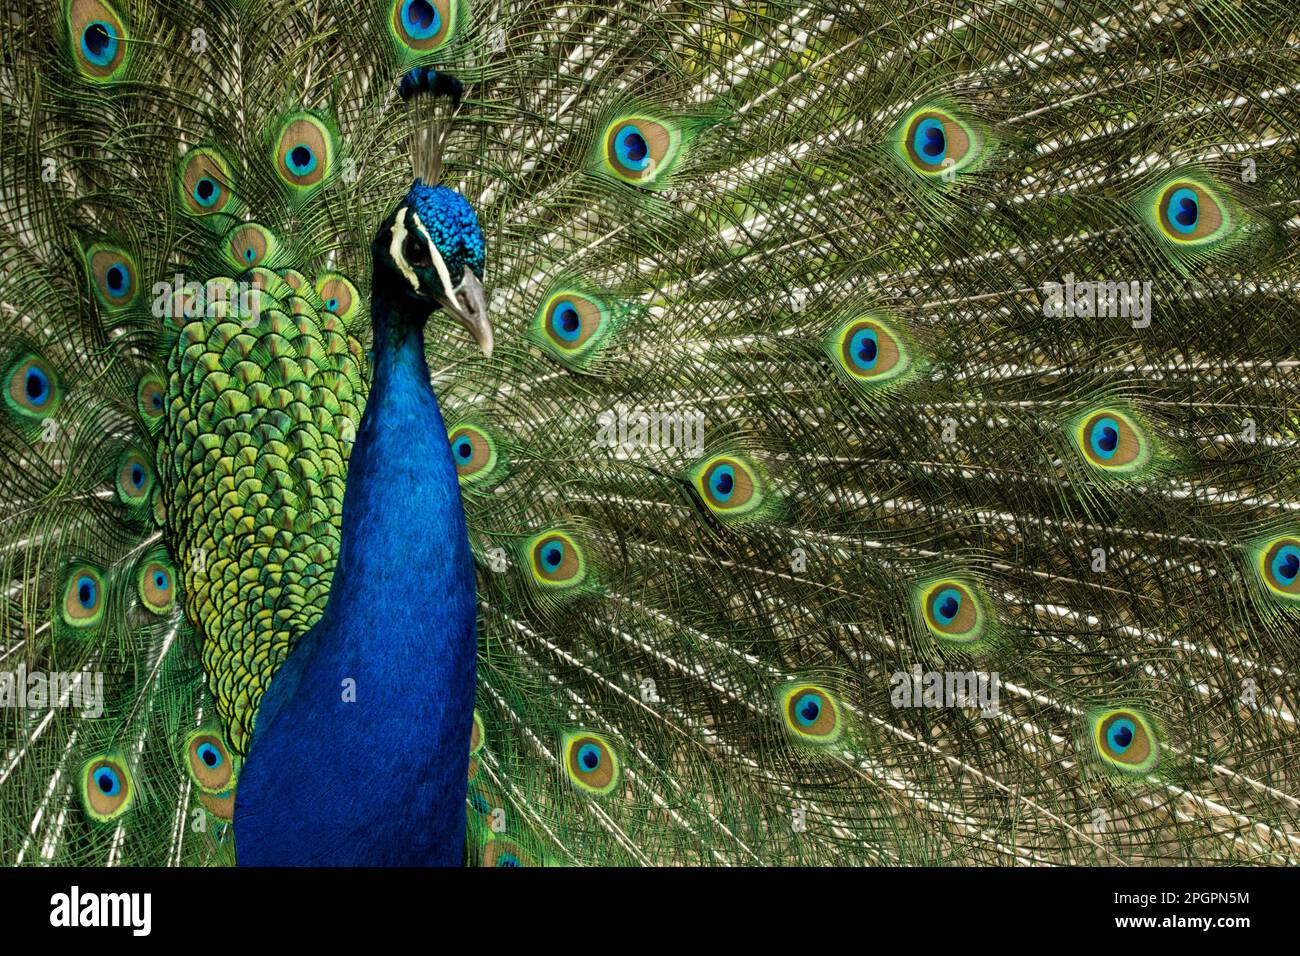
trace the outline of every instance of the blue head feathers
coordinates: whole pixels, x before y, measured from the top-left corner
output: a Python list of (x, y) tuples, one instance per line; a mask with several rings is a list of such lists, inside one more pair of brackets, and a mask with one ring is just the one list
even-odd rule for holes
[(418, 178), (408, 192), (402, 204), (413, 211), (443, 258), (450, 275), (459, 279), (467, 266), (480, 280), (484, 276), (485, 246), (483, 237), (474, 209), (461, 194), (445, 186), (427, 186)]

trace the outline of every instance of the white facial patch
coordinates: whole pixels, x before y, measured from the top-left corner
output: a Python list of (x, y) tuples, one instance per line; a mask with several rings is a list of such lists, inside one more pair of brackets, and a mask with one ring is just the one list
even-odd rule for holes
[(398, 209), (394, 222), (390, 242), (390, 254), (400, 270), (410, 283), (414, 291), (418, 293), (420, 289), (420, 284), (418, 276), (407, 262), (402, 251), (407, 234), (405, 223), (405, 214), (408, 207), (404, 206)]

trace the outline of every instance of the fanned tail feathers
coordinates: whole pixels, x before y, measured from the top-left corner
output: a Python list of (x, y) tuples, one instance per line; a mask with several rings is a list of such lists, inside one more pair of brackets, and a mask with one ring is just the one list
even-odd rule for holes
[(435, 17), (408, 23), (405, 5), (177, 4), (90, 0), (30, 8), (12, 3), (0, 70), (0, 401), (0, 671), (51, 676), (45, 698), (0, 708), (0, 859), (10, 862), (201, 864), (232, 862), (231, 797), (259, 696), (293, 642), (319, 617), (333, 572), (350, 434), (365, 404), (369, 234), (410, 180), (398, 79), (415, 63), (452, 70), (466, 88), (443, 141), (441, 177), (470, 199), (488, 237), (487, 280), (497, 349), (482, 359), (452, 323), (429, 322), (429, 363), (456, 459), (478, 572), (480, 650), (468, 817), (471, 861), (487, 864), (1294, 863), (1300, 852), (1294, 677), (1300, 657), (1300, 473), (1296, 473), (1297, 49), (1286, 4), (773, 3), (428, 3)]

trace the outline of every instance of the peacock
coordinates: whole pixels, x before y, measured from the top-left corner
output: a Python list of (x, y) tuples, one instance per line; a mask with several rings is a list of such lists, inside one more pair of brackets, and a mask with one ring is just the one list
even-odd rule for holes
[(1227, 0), (701, 0), (379, 0), (362, 4), (315, 0), (0, 0), (0, 622), (0, 861), (30, 865), (953, 865), (1295, 864), (1300, 856), (1300, 467), (1299, 44), (1289, 3)]

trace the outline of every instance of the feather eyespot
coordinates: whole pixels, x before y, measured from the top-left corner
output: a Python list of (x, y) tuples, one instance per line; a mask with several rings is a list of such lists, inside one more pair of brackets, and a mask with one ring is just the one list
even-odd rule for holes
[(453, 461), (457, 471), (458, 479), (463, 483), (479, 481), (489, 476), (498, 464), (498, 455), (496, 443), (486, 431), (474, 425), (462, 424), (451, 429), (449, 438)]
[(151, 432), (155, 432), (160, 425), (165, 413), (165, 382), (160, 374), (149, 372), (142, 376), (137, 385), (136, 395), (137, 409)]
[(706, 506), (715, 513), (727, 517), (739, 517), (752, 514), (764, 504), (765, 494), (762, 478), (755, 467), (738, 455), (718, 454), (698, 464), (692, 471), (693, 486)]
[(100, 571), (88, 565), (82, 565), (72, 570), (68, 575), (64, 586), (61, 617), (64, 623), (73, 628), (85, 628), (94, 626), (102, 619), (104, 604), (103, 581)]
[(1227, 206), (1209, 186), (1191, 179), (1179, 179), (1168, 184), (1160, 191), (1157, 203), (1157, 221), (1164, 236), (1170, 241), (1180, 245), (1197, 245), (1210, 243), (1225, 236), (1232, 228), (1232, 218)]
[(547, 297), (535, 320), (533, 337), (559, 358), (571, 364), (586, 362), (613, 329), (609, 305), (594, 296), (569, 288), (562, 288)]
[(331, 132), (320, 119), (309, 113), (297, 113), (290, 117), (283, 126), (277, 141), (275, 157), (277, 173), (283, 182), (296, 189), (308, 189), (317, 185), (327, 176), (332, 164), (334, 145)]
[(514, 841), (498, 837), (488, 841), (483, 851), (482, 862), (485, 867), (529, 867), (535, 865), (532, 856), (520, 848)]
[(956, 643), (975, 643), (986, 634), (987, 614), (981, 598), (970, 585), (957, 579), (945, 578), (922, 585), (917, 592), (921, 619), (928, 630), (939, 638)]
[(1149, 439), (1129, 414), (1116, 408), (1100, 408), (1086, 413), (1078, 421), (1075, 431), (1076, 444), (1086, 461), (1100, 471), (1126, 475), (1140, 474), (1151, 462), (1153, 453)]
[(393, 0), (389, 20), (390, 28), (396, 41), (410, 54), (425, 54), (438, 49), (449, 42), (454, 32), (456, 16), (456, 0)]
[(1256, 569), (1261, 580), (1272, 595), (1290, 602), (1300, 602), (1300, 537), (1288, 534), (1276, 537), (1266, 542), (1257, 550)]
[(250, 222), (235, 226), (227, 233), (225, 246), (228, 259), (238, 269), (247, 270), (266, 265), (271, 261), (276, 250), (276, 241), (272, 233), (265, 227), (259, 224)]
[(221, 154), (211, 148), (196, 148), (187, 153), (181, 161), (179, 173), (179, 185), (180, 197), (185, 207), (192, 215), (201, 216), (214, 214), (224, 211), (233, 197), (230, 190), (231, 177), (230, 166)]
[(896, 381), (905, 375), (912, 366), (910, 350), (901, 337), (885, 321), (875, 318), (858, 318), (845, 323), (833, 331), (829, 344), (829, 351), (839, 371), (855, 383), (872, 388)]
[(968, 166), (979, 155), (980, 139), (975, 129), (946, 110), (935, 108), (926, 108), (913, 113), (901, 127), (903, 153), (910, 167), (924, 176), (939, 176), (958, 171)]
[(681, 134), (672, 123), (640, 115), (630, 115), (616, 119), (606, 127), (604, 138), (604, 153), (605, 169), (624, 182), (641, 185), (653, 184), (671, 169), (677, 158), (681, 142)]
[(143, 605), (152, 613), (160, 616), (168, 614), (176, 604), (176, 576), (174, 568), (169, 561), (158, 557), (142, 562), (136, 577), (138, 595)]
[(83, 764), (80, 787), (84, 807), (88, 815), (96, 821), (104, 823), (117, 819), (132, 806), (134, 795), (134, 781), (124, 761), (114, 755), (104, 755), (90, 760)]
[(616, 755), (608, 741), (599, 735), (583, 732), (575, 732), (564, 736), (565, 769), (569, 780), (580, 789), (586, 792), (601, 795), (610, 793), (617, 785), (620, 774), (620, 766)]
[(184, 749), (186, 769), (192, 781), (205, 793), (216, 796), (230, 790), (237, 780), (238, 767), (236, 759), (227, 746), (222, 735), (213, 728), (201, 728), (190, 733), (186, 739)]
[(1160, 754), (1159, 740), (1150, 722), (1144, 715), (1133, 709), (1113, 709), (1095, 714), (1092, 718), (1094, 745), (1099, 755), (1109, 765), (1126, 773), (1145, 774), (1154, 768), (1158, 762)]
[(557, 530), (536, 535), (527, 545), (527, 553), (533, 580), (539, 585), (550, 588), (572, 588), (584, 582), (587, 573), (586, 558), (583, 550), (569, 534)]
[(67, 0), (65, 10), (73, 59), (80, 74), (93, 82), (108, 82), (118, 79), (126, 63), (129, 41), (123, 21), (109, 5), (101, 0)]
[(9, 369), (4, 390), (5, 405), (13, 412), (25, 418), (38, 420), (47, 418), (57, 410), (61, 401), (61, 394), (57, 378), (50, 366), (37, 356), (29, 354), (18, 359)]
[(119, 499), (125, 504), (138, 506), (147, 502), (153, 483), (153, 468), (143, 453), (129, 448), (120, 458), (116, 474), (116, 488)]
[(327, 273), (316, 280), (315, 290), (326, 311), (335, 315), (347, 325), (357, 315), (360, 305), (360, 296), (355, 286), (345, 277), (336, 273)]
[(113, 309), (126, 307), (132, 303), (138, 291), (137, 267), (131, 256), (122, 250), (98, 244), (91, 249), (88, 259), (93, 286), (97, 297), (102, 304)]
[(832, 743), (840, 738), (844, 729), (839, 704), (834, 695), (826, 688), (813, 684), (791, 684), (782, 688), (778, 695), (782, 715), (788, 731), (798, 740), (805, 743), (822, 744)]

